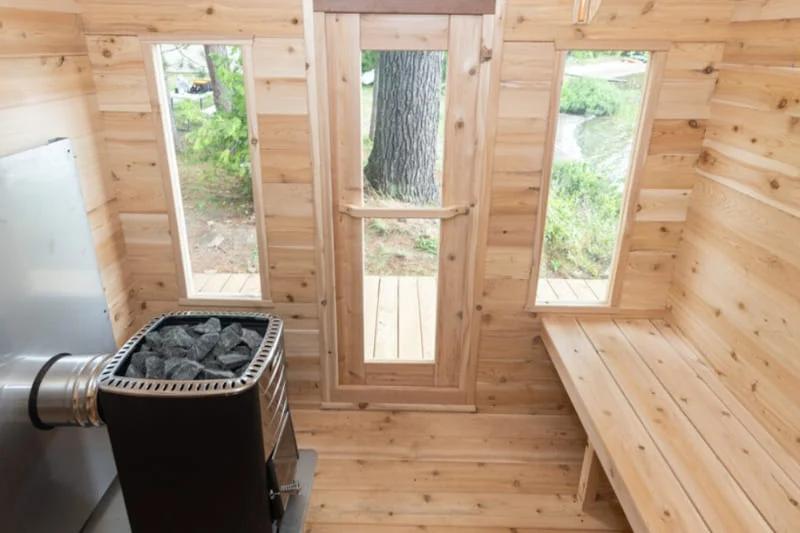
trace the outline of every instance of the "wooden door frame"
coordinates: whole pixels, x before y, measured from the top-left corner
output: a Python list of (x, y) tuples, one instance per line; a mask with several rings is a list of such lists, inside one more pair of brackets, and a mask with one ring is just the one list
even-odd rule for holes
[[(312, 134), (315, 138), (315, 190), (319, 253), (320, 276), (326, 277), (320, 288), (322, 311), (323, 346), (322, 351), (323, 406), (339, 408), (345, 405), (357, 405), (363, 408), (368, 404), (397, 405), (448, 405), (457, 410), (472, 409), (474, 404), (477, 345), (477, 330), (480, 324), (480, 305), (476, 304), (482, 291), (482, 278), (485, 242), (480, 240), (488, 225), (488, 182), (486, 139), (493, 106), (487, 103), (492, 86), (499, 81), (499, 61), (492, 61), (492, 47), (502, 43), (502, 15), (450, 16), (450, 27), (458, 28), (448, 35), (448, 51), (453, 49), (452, 40), (470, 30), (482, 38), (461, 39), (461, 45), (473, 46), (473, 62), (462, 62), (461, 76), (474, 77), (476, 104), (470, 112), (478, 120), (468, 121), (457, 115), (459, 105), (452, 105), (448, 93), (447, 124), (469, 136), (474, 153), (469, 153), (472, 164), (465, 170), (473, 178), (464, 194), (471, 216), (462, 218), (469, 223), (462, 246), (465, 250), (464, 275), (458, 288), (465, 294), (460, 327), (457, 332), (460, 349), (454, 352), (459, 361), (448, 370), (454, 378), (452, 386), (403, 386), (342, 383), (340, 367), (350, 362), (339, 347), (343, 345), (336, 319), (336, 279), (345, 279), (361, 273), (361, 269), (342, 271), (335, 263), (334, 217), (348, 216), (338, 212), (343, 199), (336, 198), (337, 148), (330, 140), (335, 137), (337, 144), (360, 142), (360, 134), (335, 132), (337, 125), (331, 118), (339, 106), (361, 106), (352, 95), (332, 101), (329, 97), (330, 84), (342, 80), (330, 71), (326, 57), (328, 40), (340, 37), (328, 33), (340, 31), (328, 24), (342, 24), (346, 29), (341, 37), (361, 51), (361, 29), (365, 20), (369, 24), (385, 23), (382, 17), (397, 17), (398, 21), (413, 21), (414, 17), (399, 15), (373, 16), (354, 14), (311, 13), (310, 0), (305, 0), (309, 21), (313, 19), (313, 30), (307, 32), (306, 39), (314, 39), (307, 48), (314, 51), (310, 56), (309, 91), (312, 113)], [(416, 24), (400, 24), (390, 35), (395, 49), (414, 49), (405, 42), (420, 42)], [(363, 343), (363, 317), (357, 327), (351, 327), (350, 338)], [(360, 78), (360, 64), (349, 65), (350, 77)], [(407, 366), (413, 374), (414, 363), (392, 364), (392, 373)], [(361, 179), (361, 168), (355, 168), (344, 175)], [(462, 153), (450, 154), (451, 162), (463, 159)], [(359, 351), (364, 375), (369, 366)], [(455, 83), (449, 68), (448, 87)], [(432, 49), (423, 39), (420, 49)]]

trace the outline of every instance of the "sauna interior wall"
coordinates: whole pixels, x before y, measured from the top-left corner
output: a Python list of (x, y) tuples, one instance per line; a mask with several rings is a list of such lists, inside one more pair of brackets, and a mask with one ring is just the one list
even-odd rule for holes
[[(86, 43), (76, 2), (27, 2), (24, 9), (8, 7), (9, 2), (0, 2), (0, 157), (46, 144), (51, 138), (66, 137), (72, 142), (85, 205), (97, 254), (102, 281), (117, 343), (125, 342), (135, 324), (135, 280), (126, 266), (123, 233), (118, 214), (117, 192), (112, 181), (104, 143), (103, 126)], [(48, 206), (41, 206), (42, 216), (46, 216)]]
[[(524, 413), (564, 413), (572, 409), (539, 339), (540, 319), (523, 309), (529, 280), (546, 127), (555, 65), (555, 46), (571, 40), (600, 41), (635, 47), (655, 39), (669, 49), (641, 191), (636, 199), (636, 221), (623, 279), (622, 309), (644, 313), (664, 310), (680, 234), (696, 177), (693, 168), (702, 149), (702, 139), (734, 3), (727, 0), (694, 0), (648, 3), (637, 0), (605, 0), (591, 26), (572, 25), (572, 0), (514, 0), (499, 3), (504, 20), (504, 49), (495, 51), (494, 67), (501, 69), (500, 90), (492, 105), (498, 114), (496, 134), (490, 144), (492, 156), (489, 229), (479, 273), (484, 285), (475, 400), (480, 411)], [(139, 35), (196, 38), (254, 38), (256, 92), (271, 289), (276, 312), (287, 318), (290, 396), (295, 406), (317, 406), (321, 404), (320, 349), (320, 281), (318, 277), (307, 77), (309, 44), (304, 39), (304, 13), (301, 1), (269, 2), (231, 0), (221, 4), (187, 4), (173, 0), (144, 0), (136, 3), (113, 0), (83, 0), (79, 3), (95, 85), (129, 266), (135, 283), (138, 323), (160, 312), (179, 308), (177, 271), (164, 188), (168, 178), (160, 163), (156, 142), (157, 125), (150, 102)]]
[(732, 38), (725, 50), (694, 189), (669, 300), (674, 320), (702, 351), (717, 374), (746, 407), (795, 458), (800, 460), (800, 361), (797, 354), (800, 343), (800, 127), (800, 5), (796, 2), (740, 2), (732, 29)]

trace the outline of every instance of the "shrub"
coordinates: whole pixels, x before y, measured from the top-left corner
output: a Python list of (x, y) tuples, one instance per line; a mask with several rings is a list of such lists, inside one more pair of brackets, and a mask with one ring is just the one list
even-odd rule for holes
[(560, 107), (562, 113), (577, 115), (607, 116), (617, 114), (626, 100), (622, 90), (609, 81), (591, 78), (567, 78), (563, 86)]
[(617, 186), (590, 165), (582, 162), (558, 162), (553, 165), (543, 256), (543, 267), (545, 275), (553, 277), (580, 278), (596, 278), (606, 276), (613, 260), (614, 246), (623, 195)]
[(231, 50), (227, 57), (215, 56), (214, 60), (217, 65), (217, 76), (221, 84), (229, 88), (232, 104), (230, 112), (219, 108), (212, 116), (207, 117), (197, 108), (182, 108), (180, 112), (183, 119), (196, 126), (186, 136), (186, 155), (197, 161), (211, 163), (213, 174), (209, 173), (204, 177), (215, 182), (219, 174), (235, 179), (240, 186), (240, 194), (244, 197), (251, 197), (252, 193), (251, 163), (249, 149), (250, 134), (248, 129), (241, 55)]

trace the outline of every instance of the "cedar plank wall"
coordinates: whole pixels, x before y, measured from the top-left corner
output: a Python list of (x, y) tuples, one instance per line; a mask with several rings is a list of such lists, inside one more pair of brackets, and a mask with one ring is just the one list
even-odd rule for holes
[(693, 340), (731, 391), (791, 454), (800, 461), (800, 361), (797, 354), (800, 347), (800, 190), (800, 3), (793, 0), (765, 2), (740, 2), (734, 19), (754, 21), (733, 24), (733, 41), (726, 47), (699, 170), (700, 176), (695, 187), (670, 298), (674, 322)]
[[(538, 338), (540, 319), (523, 310), (531, 261), (538, 185), (542, 175), (541, 151), (554, 65), (554, 41), (565, 39), (609, 40), (656, 39), (673, 43), (661, 96), (633, 238), (633, 249), (624, 275), (623, 308), (630, 310), (664, 309), (676, 249), (694, 178), (692, 169), (699, 154), (714, 83), (733, 8), (730, 0), (676, 0), (652, 2), (641, 0), (605, 0), (593, 25), (571, 25), (572, 0), (510, 0), (507, 7), (496, 151), (491, 190), (489, 232), (485, 260), (483, 315), (479, 348), (476, 401), (479, 411), (541, 413), (570, 411), (568, 399)], [(100, 97), (128, 253), (142, 305), (141, 320), (177, 307), (178, 282), (163, 187), (167, 179), (160, 166), (155, 138), (156, 128), (149, 102), (138, 33), (256, 39), (254, 54), (271, 281), (275, 312), (287, 318), (290, 397), (295, 407), (320, 405), (319, 326), (316, 286), (313, 214), (301, 1), (267, 2), (248, 0), (187, 4), (173, 0), (80, 0), (91, 61)]]
[[(17, 9), (0, 6), (0, 81), (0, 157), (46, 144), (50, 138), (65, 137), (71, 140), (106, 297), (110, 310), (115, 337), (119, 345), (127, 339), (134, 324), (133, 281), (124, 264), (125, 251), (117, 208), (116, 194), (111, 183), (103, 139), (102, 128), (87, 50), (75, 2), (48, 2), (50, 10)], [(45, 2), (34, 2), (26, 5), (35, 8)]]
[[(139, 323), (166, 311), (196, 309), (178, 304), (178, 271), (173, 245), (165, 190), (169, 177), (161, 166), (156, 138), (160, 126), (151, 106), (139, 34), (168, 34), (170, 39), (193, 38), (254, 39), (253, 55), (265, 215), (268, 246), (270, 284), (275, 313), (285, 318), (289, 395), (294, 407), (312, 407), (320, 405), (319, 327), (316, 288), (311, 156), (306, 79), (306, 60), (301, 0), (270, 2), (258, 0), (237, 0), (221, 3), (188, 4), (178, 0), (144, 0), (130, 3), (113, 0), (81, 0), (87, 42), (105, 128), (112, 171), (119, 197), (119, 208), (128, 256), (141, 304)], [(237, 307), (230, 311), (262, 310)]]
[(727, 0), (675, 0), (656, 2), (625, 0), (605, 0), (592, 25), (572, 26), (572, 0), (510, 0), (507, 10), (491, 190), (489, 227), (484, 280), (483, 318), (479, 346), (476, 400), (479, 410), (496, 412), (543, 413), (570, 409), (569, 401), (538, 335), (542, 323), (536, 315), (523, 311), (529, 280), (544, 148), (555, 56), (554, 40), (659, 40), (671, 43), (639, 198), (630, 254), (623, 275), (622, 309), (633, 312), (665, 309), (678, 243), (695, 177), (694, 167), (702, 148), (701, 143), (709, 112), (709, 102), (717, 77), (717, 64), (721, 58), (733, 4)]

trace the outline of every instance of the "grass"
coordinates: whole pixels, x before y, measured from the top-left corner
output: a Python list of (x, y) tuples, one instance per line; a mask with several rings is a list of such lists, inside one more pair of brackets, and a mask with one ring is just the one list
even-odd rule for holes
[[(435, 276), (438, 271), (438, 257), (440, 233), (438, 220), (424, 219), (365, 219), (364, 224), (364, 263), (365, 275), (376, 276)], [(413, 206), (394, 201), (371, 199), (370, 205), (397, 208)]]

